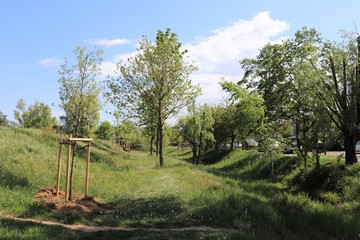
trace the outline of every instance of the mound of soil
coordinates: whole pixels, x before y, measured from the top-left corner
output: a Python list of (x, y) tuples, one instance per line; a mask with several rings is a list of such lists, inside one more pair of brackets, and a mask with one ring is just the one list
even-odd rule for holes
[(54, 212), (62, 214), (73, 213), (77, 213), (86, 215), (97, 214), (110, 214), (114, 210), (105, 205), (100, 203), (100, 200), (92, 197), (85, 198), (85, 196), (77, 194), (76, 193), (72, 194), (72, 200), (65, 201), (65, 191), (59, 191), (59, 195), (57, 196), (55, 187), (46, 187), (37, 192), (34, 198), (39, 203), (43, 206), (49, 208)]

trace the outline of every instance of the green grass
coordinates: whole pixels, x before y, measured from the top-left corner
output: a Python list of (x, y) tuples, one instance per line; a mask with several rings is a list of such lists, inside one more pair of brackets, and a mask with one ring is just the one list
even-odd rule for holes
[[(57, 160), (58, 148), (57, 135), (40, 130), (0, 127), (0, 212), (17, 216), (51, 220), (63, 223), (108, 226), (121, 226), (137, 228), (138, 230), (89, 234), (65, 230), (60, 228), (0, 218), (0, 239), (202, 239), (356, 239), (360, 233), (360, 169), (358, 165), (348, 168), (338, 164), (336, 158), (326, 157), (321, 158), (321, 172), (317, 173), (311, 160), (307, 173), (298, 167), (298, 157), (281, 155), (273, 156), (275, 176), (271, 177), (271, 162), (265, 154), (237, 150), (210, 156), (209, 165), (195, 166), (186, 161), (190, 156), (187, 150), (181, 151), (179, 157), (176, 148), (166, 148), (165, 167), (159, 167), (157, 158), (146, 153), (136, 152), (129, 153), (121, 151), (107, 141), (95, 140), (91, 150), (90, 181), (89, 193), (114, 209), (112, 214), (95, 213), (90, 215), (72, 214), (54, 214), (49, 208), (35, 202), (33, 198), (38, 189), (56, 185)], [(80, 151), (75, 164), (74, 191), (80, 194), (84, 192), (85, 165), (86, 151)], [(189, 230), (179, 232), (166, 229), (191, 226), (222, 228), (218, 231)], [(65, 167), (65, 154), (64, 152), (61, 188), (64, 189)], [(165, 229), (161, 231), (154, 231), (150, 228)]]

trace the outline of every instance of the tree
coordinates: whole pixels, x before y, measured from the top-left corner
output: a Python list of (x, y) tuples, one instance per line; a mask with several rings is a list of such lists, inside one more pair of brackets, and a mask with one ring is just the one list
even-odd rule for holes
[(103, 121), (105, 122), (101, 122), (101, 123), (96, 132), (95, 132), (98, 138), (102, 139), (107, 140), (111, 139), (113, 131), (113, 128), (110, 122), (108, 121)]
[[(101, 55), (103, 51), (96, 49), (87, 52), (86, 47), (77, 47), (73, 52), (76, 56), (77, 61), (73, 66), (69, 66), (66, 60), (59, 71), (60, 78), (59, 80), (60, 86), (59, 91), (61, 103), (60, 106), (64, 111), (65, 115), (61, 117), (65, 130), (73, 135), (74, 137), (87, 136), (94, 131), (99, 121), (99, 113), (101, 106), (99, 96), (101, 89), (97, 78), (100, 74), (100, 65), (102, 61)], [(76, 142), (73, 142), (72, 162), (71, 165), (70, 176), (69, 197), (71, 200), (73, 172), (76, 152)]]
[(262, 124), (264, 119), (264, 109), (263, 102), (262, 98), (255, 93), (250, 93), (245, 89), (238, 85), (232, 82), (223, 80), (220, 84), (223, 90), (230, 94), (229, 96), (225, 112), (228, 119), (224, 118), (227, 122), (227, 131), (230, 131), (231, 149), (232, 151), (236, 139), (242, 141), (246, 138), (251, 134), (256, 134), (257, 131)]
[(267, 119), (272, 122), (281, 122), (285, 120), (290, 120), (295, 124), (298, 152), (303, 160), (305, 169), (307, 165), (308, 152), (312, 150), (312, 134), (318, 132), (315, 124), (319, 119), (319, 113), (325, 111), (317, 96), (317, 88), (320, 83), (319, 72), (314, 69), (313, 64), (318, 62), (320, 47), (322, 40), (315, 29), (310, 29), (304, 28), (300, 31), (296, 31), (294, 39), (288, 39), (278, 44), (273, 45), (269, 44), (262, 49), (256, 59), (245, 59), (241, 61), (242, 66), (245, 70), (245, 75), (240, 83), (245, 84), (250, 88), (255, 89), (263, 98), (265, 102)]
[(214, 121), (213, 128), (213, 132), (215, 143), (215, 150), (226, 147), (227, 144), (233, 133), (232, 129), (228, 125), (232, 123), (232, 119), (230, 119), (230, 115), (228, 114), (228, 110), (225, 105), (221, 104), (212, 107), (212, 114)]
[(56, 123), (56, 118), (53, 118), (52, 116), (50, 107), (44, 103), (36, 101), (34, 105), (30, 105), (26, 110), (26, 105), (23, 99), (20, 99), (17, 104), (17, 108), (14, 112), (15, 119), (19, 122), (20, 126), (27, 128), (45, 128), (50, 127)]
[(60, 107), (64, 110), (65, 114), (61, 119), (67, 132), (71, 133), (75, 136), (86, 136), (93, 132), (98, 124), (99, 120), (99, 113), (101, 106), (99, 96), (101, 89), (97, 78), (100, 74), (100, 65), (102, 61), (101, 55), (103, 51), (98, 49), (86, 51), (86, 47), (77, 47), (73, 52), (76, 56), (77, 61), (73, 66), (69, 66), (66, 60), (59, 71), (60, 78), (59, 80), (60, 86), (59, 91), (61, 103)]
[(204, 154), (209, 147), (214, 141), (213, 128), (214, 120), (212, 117), (212, 112), (210, 107), (206, 104), (200, 107), (196, 107), (194, 102), (188, 108), (190, 115), (180, 120), (177, 127), (184, 140), (189, 144), (192, 150), (193, 156), (193, 163), (197, 164), (201, 163)]
[(322, 78), (322, 88), (317, 92), (326, 107), (326, 111), (335, 125), (342, 133), (344, 141), (345, 153), (345, 162), (347, 166), (355, 163), (358, 161), (356, 155), (355, 146), (359, 136), (360, 120), (360, 37), (354, 37), (354, 35), (345, 35), (347, 41), (343, 44), (337, 46), (333, 44), (326, 44), (325, 47), (324, 56), (321, 67), (328, 78)]
[(164, 165), (163, 148), (163, 128), (166, 120), (175, 115), (181, 109), (189, 104), (199, 94), (200, 90), (198, 86), (193, 86), (189, 77), (197, 68), (193, 63), (188, 61), (186, 55), (187, 51), (181, 51), (181, 43), (179, 43), (176, 34), (167, 29), (165, 32), (158, 30), (155, 43), (153, 43), (144, 37), (140, 40), (137, 54), (126, 62), (120, 62), (118, 65), (118, 70), (121, 76), (118, 78), (109, 78), (108, 85), (111, 91), (108, 94), (111, 102), (120, 109), (131, 117), (143, 120), (150, 124), (155, 118), (156, 122), (156, 134), (160, 166)]

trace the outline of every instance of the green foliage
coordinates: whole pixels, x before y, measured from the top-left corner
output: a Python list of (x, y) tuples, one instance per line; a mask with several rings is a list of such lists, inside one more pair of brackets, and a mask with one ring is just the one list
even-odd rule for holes
[(330, 122), (327, 115), (321, 114), (326, 111), (319, 97), (319, 93), (323, 92), (323, 88), (318, 88), (321, 83), (321, 79), (326, 76), (323, 71), (319, 71), (313, 66), (319, 63), (322, 40), (319, 33), (314, 29), (304, 28), (296, 32), (294, 38), (285, 40), (280, 43), (266, 45), (260, 52), (256, 59), (243, 59), (241, 63), (245, 71), (244, 77), (240, 82), (249, 88), (254, 89), (263, 97), (265, 104), (265, 111), (267, 119), (271, 124), (290, 120), (295, 125), (298, 153), (301, 157), (304, 163), (305, 169), (307, 165), (308, 154), (319, 140), (323, 140), (325, 136), (326, 128), (329, 128)]
[(110, 140), (112, 136), (113, 132), (113, 128), (110, 122), (108, 121), (103, 121), (105, 122), (101, 122), (101, 123), (96, 132), (95, 132), (98, 138), (106, 140)]
[(250, 93), (239, 85), (229, 81), (224, 80), (220, 82), (221, 88), (229, 94), (227, 105), (225, 107), (223, 121), (225, 121), (225, 128), (227, 129), (225, 133), (229, 133), (228, 139), (231, 139), (231, 147), (232, 149), (236, 139), (241, 142), (251, 135), (256, 135), (259, 129), (262, 125), (264, 120), (264, 112), (263, 99), (255, 93)]
[(166, 120), (173, 116), (197, 97), (200, 91), (199, 86), (193, 86), (189, 76), (197, 69), (193, 63), (187, 60), (187, 51), (181, 51), (181, 47), (176, 34), (167, 29), (165, 32), (158, 30), (155, 43), (153, 43), (144, 37), (140, 40), (137, 54), (126, 62), (120, 62), (118, 65), (118, 71), (122, 77), (109, 79), (108, 84), (110, 91), (108, 95), (112, 103), (124, 113), (143, 121), (145, 125), (152, 126), (156, 123), (156, 130), (157, 142), (160, 164), (163, 165), (163, 128)]
[(324, 46), (323, 57), (320, 66), (320, 71), (330, 77), (324, 77), (321, 82), (321, 91), (319, 91), (319, 95), (323, 103), (326, 107), (327, 112), (335, 126), (341, 131), (344, 139), (346, 165), (350, 165), (358, 162), (355, 151), (355, 145), (359, 135), (358, 131), (360, 122), (360, 73), (359, 69), (360, 65), (360, 37), (354, 35), (355, 33), (350, 35), (345, 35), (346, 41), (342, 44), (338, 45), (332, 44), (327, 44)]
[(87, 52), (86, 47), (78, 47), (72, 52), (75, 54), (77, 62), (70, 67), (66, 59), (59, 72), (60, 77), (59, 81), (60, 85), (59, 91), (61, 103), (60, 106), (66, 114), (60, 118), (67, 133), (71, 133), (75, 136), (87, 136), (93, 132), (98, 124), (100, 118), (99, 113), (101, 106), (99, 96), (101, 89), (99, 85), (98, 77), (100, 74), (100, 65), (102, 61), (101, 55), (103, 51), (96, 49), (88, 51)]
[(17, 104), (17, 108), (14, 112), (15, 119), (19, 122), (20, 126), (27, 128), (48, 128), (52, 126), (52, 125), (56, 125), (56, 118), (53, 118), (52, 116), (50, 107), (44, 103), (36, 101), (34, 105), (30, 105), (26, 110), (26, 105), (23, 99), (20, 99)]
[(141, 148), (142, 144), (142, 138), (141, 140), (142, 134), (141, 129), (133, 122), (128, 120), (124, 120), (120, 125), (115, 128), (115, 132), (120, 140), (125, 140), (130, 142), (132, 148), (138, 149)]

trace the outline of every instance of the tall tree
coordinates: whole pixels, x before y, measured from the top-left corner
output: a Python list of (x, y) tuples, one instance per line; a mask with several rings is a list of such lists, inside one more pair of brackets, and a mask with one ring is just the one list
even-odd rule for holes
[(318, 62), (320, 48), (322, 40), (320, 36), (315, 29), (310, 29), (305, 28), (296, 32), (294, 39), (288, 39), (280, 43), (272, 45), (268, 44), (262, 49), (256, 59), (245, 59), (240, 62), (245, 70), (245, 75), (241, 82), (249, 87), (254, 89), (261, 94), (265, 101), (266, 111), (266, 115), (269, 121), (278, 122), (285, 120), (290, 120), (295, 124), (296, 130), (296, 136), (298, 147), (298, 151), (304, 161), (305, 169), (307, 165), (308, 152), (311, 151), (311, 132), (315, 131), (315, 124), (318, 120), (318, 114), (322, 105), (317, 98), (317, 87), (319, 84), (318, 72), (313, 68), (312, 64)]
[[(87, 52), (86, 47), (78, 47), (72, 52), (75, 54), (77, 62), (70, 67), (66, 59), (59, 72), (60, 77), (59, 81), (60, 85), (59, 91), (61, 103), (60, 106), (64, 111), (65, 115), (61, 117), (65, 128), (68, 133), (72, 133), (73, 137), (87, 136), (94, 131), (99, 121), (99, 113), (101, 106), (99, 96), (101, 89), (98, 79), (97, 79), (100, 74), (100, 65), (102, 61), (101, 55), (103, 50), (96, 49), (88, 51)], [(71, 199), (73, 174), (76, 151), (76, 141), (73, 144), (72, 160), (70, 174), (69, 196)]]
[(30, 105), (26, 110), (26, 105), (24, 100), (20, 99), (17, 104), (16, 108), (18, 109), (14, 111), (15, 120), (16, 119), (22, 127), (29, 128), (43, 128), (50, 127), (55, 124), (56, 124), (56, 118), (53, 118), (52, 116), (50, 107), (44, 103), (36, 101), (34, 105)]
[(215, 143), (215, 150), (219, 150), (221, 148), (225, 148), (231, 137), (233, 133), (232, 129), (228, 125), (232, 123), (232, 119), (230, 119), (230, 115), (228, 113), (226, 106), (222, 104), (221, 104), (214, 106), (210, 109), (212, 109), (212, 114), (214, 121), (213, 128), (213, 132)]
[(231, 150), (233, 150), (235, 140), (242, 141), (246, 138), (251, 134), (255, 134), (256, 132), (262, 124), (264, 119), (264, 110), (263, 99), (256, 93), (251, 93), (246, 90), (239, 85), (232, 82), (223, 80), (220, 84), (223, 90), (229, 94), (227, 106), (225, 111), (228, 119), (224, 118), (227, 120), (227, 129), (230, 133)]
[(200, 89), (192, 84), (189, 76), (197, 69), (195, 65), (187, 59), (186, 55), (187, 51), (182, 51), (176, 34), (167, 29), (165, 32), (158, 30), (155, 43), (153, 43), (144, 37), (140, 40), (137, 54), (126, 62), (120, 62), (118, 65), (118, 70), (121, 75), (119, 78), (109, 78), (108, 85), (111, 91), (108, 95), (111, 102), (125, 113), (127, 113), (132, 117), (140, 119), (145, 119), (150, 123), (156, 117), (156, 132), (160, 166), (164, 165), (163, 148), (163, 128), (166, 120), (175, 115), (181, 109), (192, 101), (199, 94)]
[(358, 162), (355, 149), (356, 142), (359, 138), (360, 122), (360, 37), (356, 37), (352, 34), (346, 34), (344, 37), (348, 39), (343, 43), (338, 45), (330, 44), (325, 44), (324, 57), (321, 66), (323, 70), (328, 78), (323, 78), (322, 87), (318, 92), (319, 95), (326, 107), (326, 111), (337, 128), (342, 132), (345, 150), (345, 162), (347, 166)]

